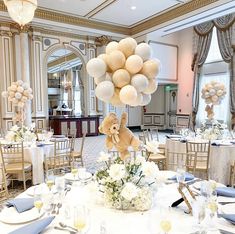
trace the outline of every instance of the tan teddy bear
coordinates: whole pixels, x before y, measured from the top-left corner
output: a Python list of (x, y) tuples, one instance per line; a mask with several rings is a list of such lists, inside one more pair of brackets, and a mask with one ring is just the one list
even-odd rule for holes
[(131, 146), (136, 152), (139, 148), (140, 144), (140, 142), (126, 126), (127, 122), (127, 113), (123, 112), (120, 123), (115, 113), (109, 113), (109, 115), (105, 117), (99, 128), (100, 133), (106, 134), (107, 135), (106, 140), (106, 146), (110, 151), (114, 146), (120, 153), (120, 158), (123, 160), (130, 156), (130, 154), (127, 147)]

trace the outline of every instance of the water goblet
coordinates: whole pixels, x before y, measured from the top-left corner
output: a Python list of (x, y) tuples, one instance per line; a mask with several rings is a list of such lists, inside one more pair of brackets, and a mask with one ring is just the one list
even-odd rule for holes
[(55, 188), (59, 195), (61, 195), (64, 190), (65, 190), (65, 179), (62, 177), (56, 177), (55, 180)]
[(206, 212), (205, 211), (205, 201), (203, 197), (199, 197), (197, 200), (193, 201), (192, 206), (192, 210), (193, 216), (195, 220), (196, 223), (193, 226), (194, 230), (195, 228), (200, 234), (203, 228), (202, 223), (203, 219), (204, 220)]
[(84, 206), (80, 205), (78, 205), (74, 207), (74, 215), (73, 224), (74, 226), (77, 230), (79, 234), (83, 234), (88, 227), (89, 223), (89, 213), (88, 209)]
[(52, 187), (54, 184), (55, 176), (54, 178), (54, 173), (51, 169), (51, 171), (48, 171), (47, 174), (46, 182), (47, 186), (49, 189), (50, 192), (52, 188)]
[(170, 218), (170, 214), (171, 210), (170, 207), (162, 206), (160, 208), (160, 228), (163, 234), (167, 234), (171, 231), (172, 227), (172, 224)]
[(34, 191), (34, 207), (38, 209), (39, 215), (41, 211), (42, 206), (43, 208), (42, 193), (42, 189), (40, 187), (36, 187)]
[(43, 205), (43, 209), (46, 213), (47, 216), (49, 216), (51, 211), (52, 211), (53, 207), (53, 194), (51, 193), (47, 193), (42, 196)]

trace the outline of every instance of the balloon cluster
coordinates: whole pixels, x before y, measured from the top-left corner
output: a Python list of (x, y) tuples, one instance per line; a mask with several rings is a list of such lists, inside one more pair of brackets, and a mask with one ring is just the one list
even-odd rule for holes
[(201, 94), (202, 92), (201, 98), (205, 100), (205, 102), (207, 105), (205, 109), (205, 110), (207, 113), (208, 120), (209, 119), (213, 119), (214, 115), (213, 105), (220, 105), (226, 94), (226, 89), (223, 83), (220, 83), (215, 81), (211, 81), (211, 82), (206, 84), (202, 89)]
[(6, 92), (5, 90), (2, 94), (3, 97), (8, 98), (8, 101), (12, 102), (13, 104), (14, 105), (20, 108), (23, 108), (28, 100), (32, 100), (33, 99), (32, 90), (29, 86), (29, 84), (22, 81), (23, 80), (19, 80), (17, 81), (12, 83), (10, 87), (9, 86)]
[(95, 95), (102, 101), (111, 103), (114, 106), (121, 106), (125, 105), (136, 106), (146, 106), (151, 100), (151, 94), (157, 90), (157, 82), (156, 77), (160, 69), (160, 61), (156, 59), (150, 59), (151, 55), (151, 47), (146, 43), (140, 43), (138, 46), (135, 39), (129, 37), (121, 40), (119, 43), (114, 41), (110, 42), (106, 47), (106, 53), (100, 55), (96, 58), (91, 59), (86, 66), (88, 74), (93, 77), (96, 84)]
[(202, 98), (205, 99), (205, 103), (208, 104), (219, 105), (224, 98), (226, 94), (226, 89), (224, 85), (224, 84), (215, 81), (211, 81), (211, 82), (206, 84), (202, 89)]

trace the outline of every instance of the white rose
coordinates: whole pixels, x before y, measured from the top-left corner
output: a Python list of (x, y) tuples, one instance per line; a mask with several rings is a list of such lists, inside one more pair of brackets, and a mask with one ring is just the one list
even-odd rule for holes
[(19, 127), (16, 125), (14, 125), (11, 129), (11, 131), (18, 131)]
[(122, 180), (120, 179), (124, 178), (126, 172), (125, 170), (125, 166), (120, 164), (114, 164), (110, 166), (109, 172), (109, 176), (115, 181)]
[(159, 169), (157, 165), (153, 162), (145, 162), (144, 164), (143, 162), (142, 169), (143, 175), (147, 176), (145, 177), (150, 177), (155, 178), (157, 175), (159, 171)]
[(106, 153), (102, 151), (101, 151), (99, 155), (100, 155), (100, 156), (97, 161), (98, 162), (105, 162), (109, 161), (110, 155), (111, 154)]
[(150, 152), (154, 154), (160, 153), (159, 152), (159, 148), (158, 150), (159, 144), (159, 142), (157, 141), (147, 141), (145, 146), (144, 146), (148, 152)]
[(133, 183), (129, 182), (128, 183), (127, 182), (121, 192), (121, 196), (127, 200), (130, 201), (138, 195), (138, 188)]
[(146, 162), (145, 158), (141, 156), (136, 156), (135, 160), (135, 164), (138, 165), (142, 164)]

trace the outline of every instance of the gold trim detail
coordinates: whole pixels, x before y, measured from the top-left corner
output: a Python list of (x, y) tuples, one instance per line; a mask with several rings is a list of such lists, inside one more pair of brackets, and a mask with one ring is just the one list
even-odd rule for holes
[(53, 61), (48, 63), (48, 68), (58, 65), (62, 63), (69, 62), (79, 57), (75, 54), (73, 53), (71, 54), (70, 54), (66, 56), (64, 56)]
[(106, 45), (112, 40), (111, 37), (105, 36), (107, 35), (103, 35), (99, 37), (96, 37), (95, 40), (95, 44), (96, 42), (98, 46), (105, 46)]

